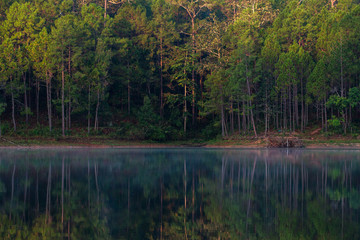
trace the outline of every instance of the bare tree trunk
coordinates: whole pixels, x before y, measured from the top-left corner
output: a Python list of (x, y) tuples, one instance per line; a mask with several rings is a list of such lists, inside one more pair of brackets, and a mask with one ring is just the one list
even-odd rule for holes
[(246, 133), (247, 131), (246, 117), (246, 113), (245, 102), (243, 98), (242, 102), (243, 110), (242, 117), (243, 115), (242, 122), (243, 132)]
[(254, 119), (252, 107), (252, 103), (250, 89), (249, 81), (247, 78), (247, 85), (249, 97), (250, 99), (249, 98), (250, 110), (250, 115), (253, 128), (253, 129), (255, 136), (256, 137), (257, 137), (257, 133), (255, 124)]
[[(195, 124), (195, 97), (196, 99), (195, 90), (195, 84), (196, 86), (195, 77), (195, 70), (194, 66), (195, 64), (193, 59), (193, 62), (192, 67), (193, 65), (192, 72), (192, 126), (196, 125)], [(193, 54), (192, 58), (194, 58), (196, 52), (195, 47), (195, 18), (193, 17), (191, 18), (192, 26), (192, 35), (191, 33), (192, 38)]]
[(131, 105), (130, 103), (131, 101), (131, 89), (130, 82), (130, 78), (129, 74), (130, 72), (129, 61), (127, 64), (128, 71), (128, 75), (127, 73), (128, 81), (127, 81), (128, 83), (127, 88), (128, 92), (127, 90), (128, 96), (127, 96), (128, 98), (128, 114), (130, 114), (131, 108), (130, 109)]
[(240, 113), (240, 105), (238, 100), (237, 105), (238, 114), (237, 112), (238, 127), (239, 135), (241, 134), (241, 128)]
[(186, 135), (187, 123), (187, 98), (186, 100), (187, 96), (187, 86), (185, 83), (184, 90), (184, 132)]
[(88, 134), (90, 134), (91, 117), (91, 109), (90, 111), (91, 105), (91, 86), (89, 82), (88, 91)]
[(39, 124), (39, 102), (40, 90), (40, 86), (38, 78), (36, 81), (36, 112), (37, 120), (37, 124)]
[(24, 91), (24, 103), (25, 113), (26, 123), (26, 127), (28, 127), (28, 107), (27, 92), (26, 77), (26, 73), (23, 74)]
[(231, 96), (230, 109), (230, 122), (231, 134), (234, 134), (234, 116), (233, 105), (233, 101)]
[(223, 96), (222, 92), (222, 88), (221, 90), (221, 94), (220, 92), (221, 96), (221, 119), (222, 135), (223, 139), (226, 135), (227, 136), (226, 126), (225, 121), (224, 104)]
[(12, 116), (13, 126), (14, 132), (16, 132), (16, 128), (15, 113), (15, 109), (14, 94), (12, 84), (12, 83), (10, 84), (11, 90), (11, 94), (12, 110)]
[(163, 40), (164, 39), (160, 38), (160, 116), (163, 117), (163, 111), (164, 107), (163, 98)]
[[(72, 96), (71, 92), (71, 88), (69, 83), (68, 89), (69, 100), (68, 105), (68, 128), (70, 131), (71, 127), (71, 94)], [(68, 64), (68, 70), (69, 78), (69, 82), (72, 80), (70, 80), (71, 78), (71, 47), (69, 47), (69, 51)]]
[[(286, 93), (284, 93), (283, 94), (283, 100), (284, 104), (282, 113), (283, 115), (283, 122), (284, 120), (283, 127), (286, 131), (287, 129), (287, 116), (286, 118), (287, 112), (286, 114), (287, 110), (286, 97), (285, 98)], [(285, 90), (283, 91), (285, 92)]]
[(331, 8), (333, 8), (334, 7), (336, 2), (338, 1), (336, 0), (330, 0), (331, 4)]
[(67, 127), (68, 125), (68, 130), (71, 130), (71, 101), (70, 86), (69, 88), (69, 96), (68, 111), (68, 123)]
[(97, 102), (95, 116), (95, 120), (94, 127), (95, 131), (98, 131), (98, 113), (100, 101), (100, 91), (101, 90), (97, 89)]
[(304, 132), (305, 128), (305, 118), (304, 114), (305, 116), (304, 101), (303, 85), (303, 80), (301, 77), (301, 132)]
[(64, 67), (64, 63), (62, 63), (62, 81), (61, 96), (62, 100), (61, 98), (62, 104), (62, 136), (65, 137), (65, 102), (64, 104), (65, 98), (65, 78)]
[(293, 129), (292, 126), (292, 109), (291, 105), (292, 107), (291, 100), (291, 88), (289, 84), (288, 90), (289, 98), (288, 97), (289, 102), (288, 107), (289, 105), (289, 129), (291, 133)]
[(327, 116), (326, 101), (326, 97), (324, 97), (324, 110), (325, 124), (325, 132), (327, 132), (327, 127), (328, 129), (327, 122)]
[(107, 0), (104, 0), (104, 24), (105, 26), (105, 22), (107, 14)]
[[(297, 127), (299, 126), (299, 111), (298, 107), (299, 109), (298, 102), (298, 87), (296, 83), (295, 83), (293, 87), (294, 106), (293, 108), (294, 110), (294, 116), (295, 122), (293, 126), (294, 128), (294, 132), (296, 128)], [(296, 126), (295, 124), (296, 122)]]
[(47, 76), (46, 82), (47, 104), (48, 119), (49, 125), (49, 130), (51, 133), (52, 129), (52, 116), (51, 97), (51, 80), (49, 76)]

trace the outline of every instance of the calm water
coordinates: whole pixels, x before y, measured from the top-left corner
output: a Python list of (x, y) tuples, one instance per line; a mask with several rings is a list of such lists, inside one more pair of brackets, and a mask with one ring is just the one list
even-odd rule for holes
[(327, 150), (218, 150), (196, 149), (143, 149), (55, 150), (17, 150), (1, 149), (0, 154), (0, 239), (285, 239), (360, 239), (360, 151), (350, 150), (335, 151)]

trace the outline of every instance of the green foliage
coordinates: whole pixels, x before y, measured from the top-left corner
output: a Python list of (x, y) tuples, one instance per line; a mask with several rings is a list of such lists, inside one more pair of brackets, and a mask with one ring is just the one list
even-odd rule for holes
[(329, 129), (330, 131), (334, 131), (336, 133), (341, 133), (342, 131), (342, 125), (344, 121), (344, 119), (342, 118), (335, 117), (333, 114), (332, 118), (327, 120), (328, 121)]
[[(360, 9), (357, 1), (345, 0), (334, 3), (324, 0), (315, 1), (265, 0), (232, 2), (228, 0), (219, 1), (151, 0), (122, 1), (117, 4), (108, 1), (104, 10), (104, 1), (97, 0), (90, 3), (77, 0), (46, 0), (8, 1), (0, 0), (0, 90), (7, 107), (6, 121), (21, 122), (26, 115), (32, 123), (38, 115), (36, 108), (38, 101), (40, 115), (46, 112), (54, 120), (64, 113), (64, 126), (71, 128), (78, 124), (82, 128), (94, 126), (95, 132), (110, 122), (139, 138), (165, 140), (175, 133), (171, 138), (197, 135), (201, 131), (206, 138), (214, 136), (220, 124), (223, 136), (237, 129), (246, 132), (254, 128), (269, 130), (291, 126), (292, 130), (304, 129), (309, 124), (319, 124), (320, 120), (313, 110), (327, 105), (326, 116), (334, 114), (343, 124), (343, 132), (355, 125), (359, 110), (360, 94), (359, 85)], [(148, 123), (153, 127), (148, 130), (138, 117), (138, 110), (144, 106), (144, 96), (150, 97), (153, 111), (161, 116), (161, 124)], [(116, 118), (118, 114), (125, 115), (135, 123), (124, 127)], [(234, 121), (238, 112), (241, 121)], [(123, 130), (119, 130), (115, 135), (122, 135)], [(29, 106), (25, 106), (25, 94)], [(60, 127), (54, 122), (54, 128)]]
[(155, 112), (151, 103), (151, 101), (149, 97), (145, 96), (144, 99), (144, 104), (139, 110), (137, 114), (137, 118), (139, 122), (140, 129), (143, 133), (145, 139), (147, 139), (159, 141), (164, 141), (166, 138), (166, 132), (164, 126), (162, 125), (160, 116), (156, 113)]

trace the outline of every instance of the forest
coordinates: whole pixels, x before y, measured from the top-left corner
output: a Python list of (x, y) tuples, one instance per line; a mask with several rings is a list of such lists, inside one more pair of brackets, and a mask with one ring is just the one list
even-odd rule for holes
[(161, 141), (200, 137), (210, 139), (218, 136), (224, 138), (236, 135), (257, 136), (279, 133), (303, 132), (312, 127), (321, 128), (324, 134), (359, 134), (360, 130), (358, 118), (360, 113), (360, 0), (17, 0), (0, 0), (0, 134), (26, 136), (36, 135), (65, 137), (80, 133), (87, 135), (105, 135), (116, 138)]

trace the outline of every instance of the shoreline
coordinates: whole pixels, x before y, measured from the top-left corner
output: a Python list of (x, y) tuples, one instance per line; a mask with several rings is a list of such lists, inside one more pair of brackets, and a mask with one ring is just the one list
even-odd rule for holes
[(190, 149), (188, 148), (197, 149), (257, 149), (261, 150), (268, 149), (283, 149), (314, 150), (321, 150), (319, 149), (328, 150), (360, 150), (360, 144), (314, 144), (308, 145), (302, 148), (268, 148), (267, 146), (259, 145), (216, 145), (212, 144), (200, 146), (192, 145), (177, 145), (159, 144), (119, 145), (94, 145), (90, 144), (82, 145), (60, 145), (43, 144), (39, 145), (0, 145), (0, 149), (26, 149), (33, 150), (40, 149), (38, 150), (55, 149)]
[[(124, 140), (104, 138), (81, 138), (67, 138), (63, 139), (45, 138), (28, 138), (10, 137), (8, 138), (0, 137), (0, 149), (107, 149), (127, 149), (176, 148), (180, 149), (189, 148), (214, 149), (274, 149), (268, 146), (267, 142), (262, 139), (253, 139), (248, 138), (228, 140), (212, 140), (208, 141), (202, 140), (187, 140), (163, 142), (154, 142), (130, 140)], [(339, 149), (360, 150), (360, 140), (342, 139), (303, 139), (303, 143), (304, 147), (299, 149)], [(280, 149), (287, 149), (285, 148), (277, 148)]]

